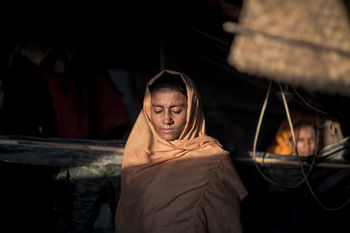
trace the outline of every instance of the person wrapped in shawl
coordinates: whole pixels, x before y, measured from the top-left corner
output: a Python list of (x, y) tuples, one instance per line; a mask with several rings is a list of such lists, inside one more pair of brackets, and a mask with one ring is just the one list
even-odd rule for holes
[(229, 152), (225, 151), (217, 140), (206, 135), (205, 121), (201, 106), (199, 94), (193, 82), (185, 74), (174, 71), (164, 70), (150, 80), (147, 85), (144, 99), (143, 108), (137, 119), (126, 143), (122, 165), (122, 178), (121, 194), (116, 213), (115, 225), (117, 233), (163, 233), (226, 232), (242, 232), (240, 212), (241, 200), (246, 196), (247, 192), (230, 160)]

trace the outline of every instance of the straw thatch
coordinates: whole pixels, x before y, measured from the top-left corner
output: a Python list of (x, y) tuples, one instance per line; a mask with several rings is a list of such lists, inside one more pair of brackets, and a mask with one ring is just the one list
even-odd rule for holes
[(342, 0), (245, 0), (240, 15), (239, 24), (228, 22), (224, 24), (224, 31), (232, 33), (237, 33), (228, 56), (228, 63), (242, 72), (271, 79), (279, 82), (283, 82), (313, 90), (322, 91), (329, 93), (350, 96), (350, 28), (348, 11)]

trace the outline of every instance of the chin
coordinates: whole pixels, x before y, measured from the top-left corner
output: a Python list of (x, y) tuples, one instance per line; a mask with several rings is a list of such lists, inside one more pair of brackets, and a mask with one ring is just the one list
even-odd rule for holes
[(172, 141), (177, 139), (179, 137), (177, 137), (173, 135), (161, 135), (161, 138), (167, 141)]

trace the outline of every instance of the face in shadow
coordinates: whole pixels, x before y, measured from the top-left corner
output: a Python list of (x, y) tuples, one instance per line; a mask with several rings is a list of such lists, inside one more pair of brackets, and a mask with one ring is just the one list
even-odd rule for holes
[(162, 88), (153, 92), (152, 91), (151, 102), (151, 115), (150, 117), (156, 131), (161, 138), (167, 141), (170, 141), (178, 139), (182, 132), (186, 124), (187, 108), (187, 98), (181, 92), (168, 88)]
[[(315, 133), (314, 129), (312, 125), (304, 125), (297, 128), (295, 128), (295, 135), (298, 152), (300, 156), (308, 156), (313, 155), (315, 148)], [(296, 153), (294, 145), (292, 139), (291, 142), (293, 149), (293, 154), (296, 155)]]

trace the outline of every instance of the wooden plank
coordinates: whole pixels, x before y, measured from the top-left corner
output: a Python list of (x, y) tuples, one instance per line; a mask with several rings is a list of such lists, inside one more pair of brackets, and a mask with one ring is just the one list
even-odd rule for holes
[(48, 139), (17, 137), (7, 137), (2, 136), (0, 140), (0, 160), (1, 162), (48, 166), (61, 167), (66, 167), (90, 165), (95, 165), (102, 166), (108, 164), (121, 164), (124, 150), (124, 145), (122, 141), (110, 142), (102, 140), (101, 141), (95, 140)]

